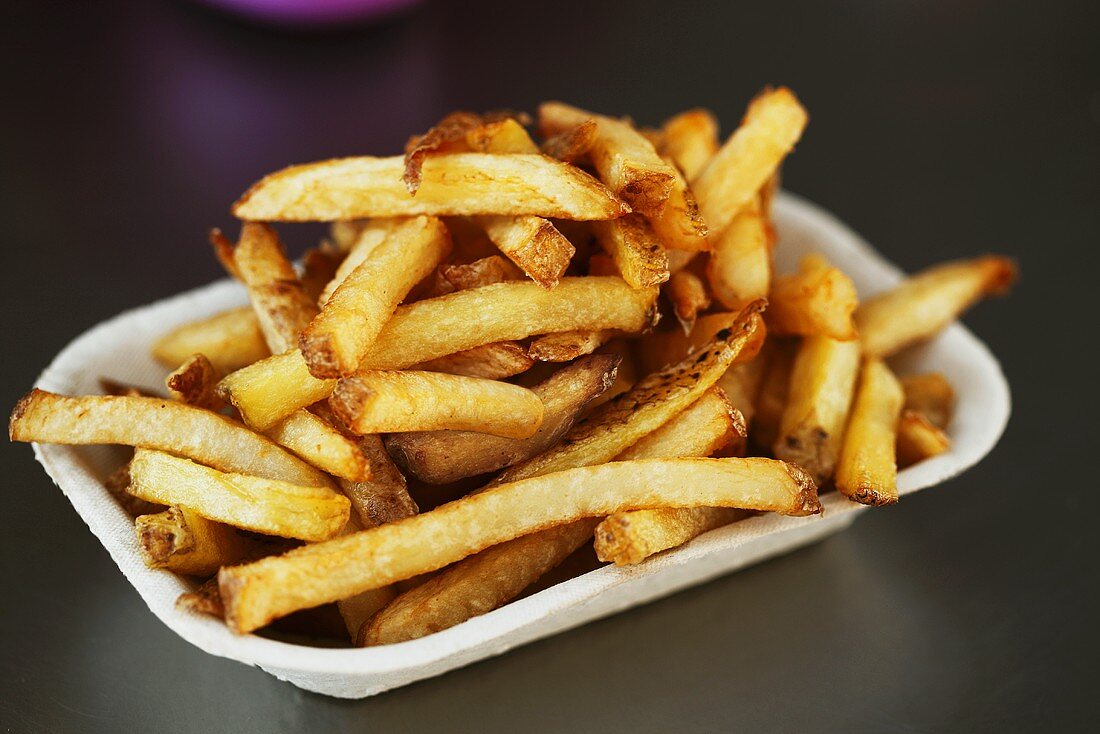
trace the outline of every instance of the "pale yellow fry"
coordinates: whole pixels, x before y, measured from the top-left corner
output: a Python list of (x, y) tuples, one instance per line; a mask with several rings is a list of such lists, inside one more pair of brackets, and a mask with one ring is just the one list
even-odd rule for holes
[(901, 469), (950, 450), (951, 442), (946, 433), (932, 422), (922, 413), (906, 409), (902, 413), (898, 423), (896, 448), (897, 464)]
[(148, 501), (181, 505), (206, 518), (244, 529), (269, 535), (312, 541), (326, 540), (341, 532), (350, 518), (350, 504), (347, 498), (328, 487), (306, 486), (244, 474), (225, 472), (161, 452), (138, 448), (130, 467), (131, 480), (130, 493)]
[(715, 297), (727, 309), (736, 309), (751, 301), (768, 295), (771, 278), (771, 257), (768, 245), (767, 227), (757, 200), (752, 199), (713, 242), (713, 246), (707, 266), (708, 280)]
[(483, 229), (496, 246), (534, 281), (546, 288), (554, 288), (565, 272), (575, 252), (573, 245), (546, 219), (535, 216), (519, 216), (489, 215), (472, 218), (474, 222)]
[(593, 229), (598, 243), (610, 255), (624, 280), (635, 288), (645, 288), (658, 285), (668, 280), (670, 275), (668, 257), (662, 244), (647, 221), (639, 215), (632, 214), (617, 219), (593, 223)]
[(905, 395), (905, 410), (919, 412), (938, 428), (945, 428), (950, 422), (954, 410), (955, 396), (954, 390), (942, 373), (927, 373), (929, 374), (907, 376), (900, 378)]
[(857, 338), (853, 315), (859, 302), (855, 286), (851, 279), (839, 269), (831, 266), (822, 258), (808, 257), (803, 259), (799, 273), (777, 277), (773, 282), (769, 296), (768, 325), (773, 334), (779, 336), (814, 336), (821, 335), (842, 340)]
[(741, 125), (690, 183), (711, 233), (721, 233), (768, 180), (799, 139), (808, 120), (806, 112), (790, 89), (781, 87), (774, 90), (765, 90), (751, 102)]
[(351, 481), (364, 481), (370, 478), (372, 467), (355, 442), (323, 419), (303, 408), (292, 413), (265, 430), (264, 434), (312, 465), (334, 476)]
[(233, 207), (233, 214), (243, 220), (284, 221), (330, 221), (363, 217), (499, 214), (532, 215), (580, 220), (614, 218), (628, 212), (630, 208), (597, 180), (576, 168), (542, 155), (504, 155), (472, 153), (427, 156), (423, 164), (421, 185), (415, 195), (410, 195), (402, 179), (405, 168), (403, 155), (386, 158), (361, 157), (338, 159), (291, 167), (270, 175), (251, 187)]
[(888, 367), (880, 360), (872, 358), (865, 361), (836, 471), (836, 486), (839, 491), (854, 501), (870, 505), (894, 504), (898, 501), (896, 481), (897, 471), (895, 453), (897, 424), (904, 400), (904, 395), (900, 384)]
[(173, 506), (160, 513), (138, 516), (135, 521), (135, 531), (143, 561), (150, 568), (163, 568), (177, 573), (204, 577), (216, 573), (221, 566), (236, 564), (256, 551), (256, 544), (225, 524), (212, 521), (185, 507)]
[(539, 148), (532, 140), (522, 125), (514, 117), (505, 119), (481, 125), (467, 133), (465, 138), (467, 146), (474, 152), (498, 154), (539, 154)]
[(654, 231), (665, 246), (673, 249), (694, 252), (711, 249), (707, 237), (709, 230), (701, 214), (696, 200), (685, 179), (677, 169), (670, 165), (674, 178), (668, 198), (660, 212), (646, 216)]
[(347, 254), (337, 268), (335, 275), (324, 288), (319, 299), (319, 304), (324, 307), (337, 289), (351, 273), (370, 257), (373, 252), (385, 242), (394, 228), (404, 220), (391, 218), (365, 221), (355, 228), (354, 239), (350, 240)]
[(271, 355), (254, 313), (249, 306), (228, 311), (197, 321), (184, 324), (158, 339), (152, 347), (152, 356), (165, 367), (175, 369), (195, 354), (200, 353), (206, 356), (219, 372), (230, 372), (265, 358)]
[(708, 163), (718, 150), (718, 121), (708, 109), (693, 109), (679, 114), (665, 122), (661, 130), (662, 134), (661, 153), (671, 158), (687, 180), (693, 180)]

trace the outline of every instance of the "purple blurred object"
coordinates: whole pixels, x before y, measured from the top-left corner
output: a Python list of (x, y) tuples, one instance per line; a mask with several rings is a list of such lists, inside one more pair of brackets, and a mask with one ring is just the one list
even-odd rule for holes
[(204, 3), (230, 13), (253, 20), (285, 26), (300, 25), (316, 27), (353, 23), (384, 17), (419, 4), (420, 0), (200, 0)]

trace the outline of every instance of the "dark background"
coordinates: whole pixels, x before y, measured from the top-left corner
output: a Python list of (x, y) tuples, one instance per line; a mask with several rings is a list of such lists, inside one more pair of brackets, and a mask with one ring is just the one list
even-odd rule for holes
[[(1095, 501), (1095, 336), (1100, 143), (1100, 15), (1091, 2), (908, 1), (715, 3), (437, 2), (377, 27), (331, 35), (297, 35), (251, 28), (181, 2), (6, 4), (1, 33), (0, 234), (4, 255), (0, 403), (11, 406), (60, 347), (85, 329), (117, 312), (221, 277), (203, 239), (206, 227), (231, 225), (227, 206), (255, 178), (284, 164), (343, 154), (396, 152), (407, 136), (453, 108), (525, 107), (551, 97), (654, 124), (685, 107), (707, 105), (732, 129), (751, 95), (767, 82), (794, 87), (812, 115), (809, 130), (785, 170), (785, 185), (836, 212), (892, 259), (910, 270), (953, 256), (997, 250), (1020, 258), (1024, 279), (1010, 300), (983, 305), (965, 319), (1001, 358), (1014, 390), (1015, 415), (998, 449), (967, 475), (861, 519), (852, 530), (808, 549), (453, 673), (357, 703), (325, 699), (191, 647), (155, 620), (23, 445), (3, 444), (0, 730), (17, 731), (477, 730), (482, 731), (774, 731), (1082, 730), (1100, 723), (1094, 678), (1100, 646)], [(298, 251), (314, 232), (283, 228)]]

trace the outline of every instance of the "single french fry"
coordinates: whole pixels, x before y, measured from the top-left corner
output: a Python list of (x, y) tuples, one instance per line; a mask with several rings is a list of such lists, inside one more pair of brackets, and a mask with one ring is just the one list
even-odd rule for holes
[(902, 377), (901, 382), (905, 395), (904, 410), (919, 412), (934, 426), (943, 429), (949, 424), (954, 410), (955, 394), (953, 388), (941, 373), (929, 373), (927, 374)]
[(668, 198), (675, 176), (674, 170), (659, 156), (651, 143), (628, 123), (608, 117), (587, 112), (559, 102), (547, 102), (540, 105), (538, 113), (540, 131), (545, 135), (554, 135), (595, 119), (597, 127), (596, 137), (588, 153), (601, 179), (636, 212), (649, 215), (658, 214)]
[(864, 301), (856, 312), (855, 319), (864, 351), (869, 356), (887, 357), (910, 345), (931, 338), (983, 296), (1005, 294), (1016, 279), (1017, 269), (1014, 262), (1004, 257), (990, 255), (973, 259), (956, 261), (935, 266), (908, 278), (893, 289)]
[(422, 182), (415, 196), (409, 194), (402, 181), (404, 161), (402, 156), (386, 158), (360, 157), (337, 159), (291, 167), (265, 177), (246, 192), (233, 208), (234, 215), (243, 220), (278, 221), (330, 221), (363, 217), (500, 214), (529, 215), (583, 220), (613, 218), (629, 212), (630, 208), (597, 180), (577, 168), (541, 155), (507, 155), (472, 153), (457, 153), (427, 157), (422, 168)]
[(819, 257), (807, 256), (802, 261), (799, 273), (776, 277), (772, 283), (767, 318), (769, 328), (776, 336), (823, 336), (843, 340), (855, 339), (857, 335), (853, 315), (859, 302), (855, 286), (848, 276)]
[(211, 616), (224, 621), (224, 607), (221, 598), (216, 575), (199, 585), (194, 591), (182, 593), (177, 599), (176, 604), (177, 609), (193, 613)]
[(542, 152), (554, 158), (569, 163), (573, 163), (586, 157), (596, 142), (599, 128), (595, 119), (587, 119), (582, 122), (565, 129), (545, 140), (542, 145)]
[[(360, 369), (401, 369), (488, 343), (523, 339), (532, 335), (560, 331), (616, 329), (628, 332), (638, 332), (652, 324), (655, 290), (630, 288), (621, 278), (605, 277), (564, 278), (553, 291), (529, 282), (509, 282), (463, 291), (399, 307), (380, 334), (367, 358), (360, 365)], [(300, 353), (278, 355), (226, 376), (217, 389), (239, 410), (250, 425), (263, 428), (294, 411), (326, 398), (335, 386), (335, 381), (312, 378)]]
[(771, 349), (767, 350), (767, 360), (761, 384), (752, 411), (748, 413), (750, 429), (750, 443), (760, 450), (770, 452), (778, 437), (783, 414), (787, 401), (795, 354), (794, 345), (788, 342), (769, 342)]
[[(516, 114), (508, 111), (497, 111), (481, 114), (464, 111), (457, 111), (449, 114), (432, 127), (427, 133), (411, 137), (406, 146), (403, 180), (409, 193), (415, 195), (421, 183), (423, 165), (430, 155), (445, 153), (464, 152), (471, 148), (469, 142), (471, 134), (486, 130), (487, 126), (509, 119)], [(522, 127), (517, 121), (511, 120), (522, 133)], [(536, 150), (520, 152), (537, 152)]]
[(919, 462), (950, 450), (951, 442), (946, 433), (921, 412), (904, 409), (898, 422), (896, 448), (897, 463), (900, 468), (905, 468)]
[(373, 220), (360, 224), (355, 231), (355, 238), (351, 243), (346, 255), (337, 268), (333, 277), (324, 287), (317, 303), (323, 308), (336, 290), (352, 272), (356, 270), (361, 264), (371, 257), (372, 253), (383, 244), (393, 231), (403, 220), (395, 218)]
[(128, 493), (127, 489), (130, 483), (129, 466), (129, 459), (121, 465), (104, 480), (104, 485), (107, 490), (128, 515), (135, 518), (142, 515), (155, 514), (168, 509), (162, 504), (147, 502)]
[(623, 279), (633, 287), (642, 288), (658, 285), (669, 279), (668, 257), (662, 244), (646, 220), (642, 216), (632, 214), (613, 220), (602, 221), (593, 224), (596, 239), (604, 250), (612, 257)]
[(165, 383), (171, 397), (180, 402), (209, 410), (218, 411), (225, 407), (225, 403), (215, 393), (215, 387), (221, 376), (208, 358), (202, 354), (195, 354), (190, 357), (166, 378)]
[(298, 344), (312, 375), (320, 379), (340, 377), (352, 373), (371, 347), (384, 325), (410, 290), (450, 253), (450, 239), (444, 224), (436, 217), (418, 217), (396, 224), (382, 243), (337, 287), (320, 312), (302, 332)]
[(593, 399), (586, 410), (591, 413), (600, 406), (632, 388), (638, 381), (641, 376), (632, 346), (632, 342), (624, 338), (614, 339), (598, 349), (596, 353), (612, 355), (619, 359), (618, 368), (611, 386), (604, 392)]
[(378, 371), (362, 371), (340, 381), (329, 399), (330, 406), (348, 429), (357, 434), (384, 433), (404, 431), (467, 430), (520, 439), (532, 437), (542, 423), (544, 408), (538, 396), (526, 388), (497, 381), (424, 371)]
[(266, 223), (246, 222), (242, 227), (240, 240), (234, 252), (234, 262), (247, 289), (262, 332), (272, 353), (281, 353), (296, 346), (299, 333), (317, 313), (317, 307), (303, 289), (293, 266), (284, 254), (283, 248), (274, 230)]
[(567, 268), (575, 252), (573, 245), (547, 219), (535, 216), (486, 215), (472, 218), (474, 222), (483, 228), (495, 245), (533, 280), (546, 288), (555, 287)]
[(739, 213), (713, 242), (713, 247), (707, 265), (708, 280), (715, 297), (726, 309), (738, 309), (748, 302), (768, 295), (771, 278), (771, 259), (765, 223), (757, 200), (753, 199), (745, 205)]
[(616, 336), (616, 332), (612, 330), (588, 331), (578, 331), (560, 332), (544, 335), (533, 340), (527, 350), (527, 354), (533, 359), (544, 362), (568, 362), (593, 352)]
[(860, 350), (858, 341), (841, 341), (823, 337), (807, 337), (802, 341), (792, 367), (787, 400), (780, 423), (779, 435), (774, 444), (775, 457), (801, 465), (814, 476), (816, 481), (823, 482), (832, 476), (842, 445), (844, 432), (859, 371)]
[[(739, 316), (738, 312), (724, 311), (698, 317), (694, 326), (690, 333), (686, 334), (681, 330), (660, 331), (649, 335), (639, 342), (637, 352), (639, 365), (643, 373), (655, 372), (684, 359), (707, 345), (720, 330), (728, 328), (738, 320)], [(738, 361), (747, 361), (755, 356), (762, 346), (767, 332), (762, 326), (754, 335), (753, 339), (744, 349)]]
[(415, 365), (414, 369), (494, 380), (504, 379), (524, 372), (532, 367), (536, 361), (520, 344), (510, 341), (483, 345)]
[(703, 279), (690, 270), (681, 270), (671, 275), (665, 293), (673, 307), (674, 314), (686, 334), (690, 334), (694, 326), (698, 313), (710, 307), (710, 297)]
[(895, 454), (897, 424), (904, 400), (904, 395), (900, 384), (891, 371), (881, 360), (870, 358), (864, 363), (857, 392), (836, 470), (836, 488), (853, 501), (871, 505), (895, 504), (898, 500), (896, 481), (897, 473)]
[(619, 361), (616, 355), (591, 355), (561, 369), (530, 389), (543, 403), (545, 410), (543, 421), (535, 435), (527, 439), (514, 439), (467, 431), (446, 431), (393, 433), (385, 438), (386, 447), (395, 460), (417, 479), (432, 484), (443, 484), (501, 469), (540, 454), (552, 446), (572, 427), (582, 410), (612, 385)]
[(531, 154), (540, 153), (539, 148), (532, 140), (522, 124), (514, 118), (510, 117), (502, 120), (484, 124), (466, 133), (466, 144), (471, 151), (498, 154), (513, 154), (518, 153)]
[(445, 294), (511, 280), (518, 280), (524, 277), (525, 273), (508, 260), (500, 255), (491, 255), (468, 263), (444, 264), (438, 268), (427, 297), (436, 297)]
[(254, 313), (250, 307), (243, 307), (218, 314), (214, 316), (180, 326), (156, 341), (152, 348), (152, 356), (165, 367), (175, 369), (196, 353), (204, 354), (219, 372), (230, 372), (268, 357), (270, 353)]
[(704, 220), (713, 234), (721, 234), (775, 172), (784, 158), (799, 139), (808, 120), (806, 112), (789, 88), (762, 91), (750, 104), (741, 125), (727, 140), (702, 171), (690, 180)]
[(350, 504), (347, 498), (328, 487), (298, 485), (283, 481), (222, 471), (162, 452), (138, 448), (130, 465), (131, 482), (128, 492), (143, 499), (171, 505), (181, 505), (206, 518), (244, 529), (275, 536), (312, 541), (328, 539), (342, 531), (350, 516)]
[(305, 409), (301, 409), (280, 420), (264, 431), (264, 435), (286, 448), (313, 466), (339, 478), (351, 481), (364, 481), (370, 478), (372, 467), (354, 440), (344, 435), (327, 421)]
[(710, 111), (703, 109), (693, 109), (675, 116), (664, 123), (661, 129), (662, 137), (660, 152), (671, 158), (687, 180), (693, 180), (708, 163), (718, 150), (718, 121)]
[(229, 276), (239, 281), (243, 280), (236, 264), (234, 251), (236, 247), (227, 236), (218, 228), (212, 228), (208, 234), (208, 238), (216, 258), (225, 270)]
[(221, 566), (238, 563), (254, 552), (255, 544), (229, 526), (209, 520), (185, 507), (172, 506), (162, 512), (139, 516), (135, 521), (135, 530), (143, 560), (149, 568), (162, 568), (186, 575), (207, 576), (216, 573)]
[(670, 164), (674, 177), (668, 198), (659, 213), (646, 215), (654, 231), (665, 246), (672, 249), (695, 252), (711, 249), (707, 238), (709, 230), (701, 215), (696, 200), (685, 179), (675, 167)]
[(379, 436), (375, 435), (358, 436), (357, 444), (370, 463), (371, 473), (369, 479), (358, 481), (339, 480), (338, 485), (350, 501), (355, 512), (364, 527), (373, 527), (417, 514), (419, 510), (416, 503), (408, 493), (406, 480), (389, 456)]
[(324, 292), (329, 283), (333, 281), (339, 268), (346, 256), (345, 252), (338, 250), (328, 241), (319, 246), (308, 249), (302, 256), (300, 281), (303, 290), (313, 303), (319, 303)]
[(218, 576), (229, 627), (239, 633), (247, 632), (298, 609), (312, 607), (431, 571), (518, 536), (585, 518), (650, 507), (735, 506), (801, 516), (821, 512), (814, 483), (801, 469), (770, 459), (681, 459), (622, 462), (573, 469), (489, 489), (410, 518), (321, 543), (304, 546), (279, 556), (240, 566), (222, 568)]
[(758, 400), (766, 369), (769, 355), (762, 353), (751, 359), (731, 366), (716, 383), (716, 387), (722, 390), (731, 406), (741, 414), (747, 427), (752, 425)]
[(326, 487), (331, 485), (326, 476), (266, 438), (217, 413), (171, 401), (154, 398), (111, 396), (65, 397), (34, 388), (19, 402), (12, 413), (9, 429), (10, 440), (76, 445), (89, 444), (117, 444), (158, 450), (189, 458), (219, 469), (305, 485)]

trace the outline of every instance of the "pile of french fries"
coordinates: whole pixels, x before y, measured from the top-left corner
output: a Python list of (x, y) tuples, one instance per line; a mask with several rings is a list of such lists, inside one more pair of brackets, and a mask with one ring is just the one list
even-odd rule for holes
[[(105, 482), (134, 520), (136, 542), (148, 565), (196, 580), (179, 605), (222, 618), (237, 633), (252, 632), (305, 609), (336, 610), (355, 645), (380, 645), (423, 637), (508, 603), (589, 542), (602, 562), (631, 564), (762, 511), (802, 516), (821, 512), (818, 492), (834, 489), (853, 501), (877, 506), (897, 502), (897, 470), (949, 450), (953, 391), (940, 374), (895, 376), (886, 359), (936, 334), (982, 296), (1004, 292), (1016, 277), (1012, 262), (993, 255), (935, 266), (862, 303), (850, 278), (820, 254), (807, 255), (795, 273), (774, 273), (771, 208), (782, 163), (802, 134), (808, 115), (788, 88), (762, 91), (724, 144), (710, 112), (691, 109), (654, 130), (552, 101), (541, 106), (535, 121), (520, 113), (454, 113), (408, 144), (405, 156), (345, 158), (287, 168), (257, 182), (232, 208), (243, 224), (236, 244), (215, 229), (210, 239), (216, 256), (250, 296), (251, 305), (183, 326), (160, 338), (153, 355), (169, 369), (165, 397), (106, 382), (104, 396), (66, 397), (34, 389), (14, 409), (9, 429), (12, 440), (133, 446), (133, 458)], [(292, 264), (270, 222), (331, 221), (330, 237)]]

